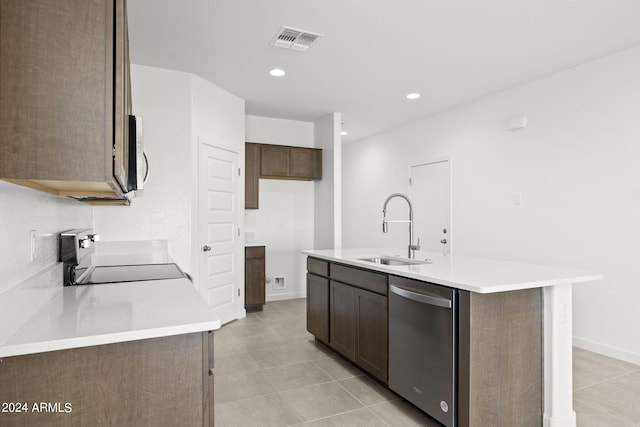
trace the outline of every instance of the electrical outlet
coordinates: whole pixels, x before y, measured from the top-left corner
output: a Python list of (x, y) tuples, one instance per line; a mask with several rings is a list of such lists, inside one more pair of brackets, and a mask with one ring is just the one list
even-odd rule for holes
[(275, 277), (275, 279), (272, 286), (273, 289), (285, 289), (285, 278), (283, 277)]

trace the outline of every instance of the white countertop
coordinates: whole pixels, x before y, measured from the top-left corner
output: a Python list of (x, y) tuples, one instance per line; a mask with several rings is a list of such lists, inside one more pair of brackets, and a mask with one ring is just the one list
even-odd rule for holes
[[(20, 313), (14, 313), (14, 318), (0, 321), (0, 335), (4, 335), (2, 329), (12, 327), (11, 335), (0, 345), (0, 357), (5, 357), (57, 350), (182, 334), (219, 329), (220, 321), (215, 318), (212, 311), (187, 278), (149, 281), (63, 287), (39, 289), (47, 295), (47, 300), (35, 314), (20, 317)], [(26, 290), (34, 298), (40, 290), (31, 288)]]
[(263, 242), (251, 241), (247, 241), (249, 242), (245, 242), (245, 247), (260, 247), (265, 246), (267, 245)]
[[(62, 287), (62, 263), (56, 263), (8, 291), (0, 294), (0, 358), (20, 355), (190, 333), (220, 329), (221, 323), (188, 278)], [(141, 241), (137, 242), (101, 242), (101, 250), (94, 254), (93, 265), (105, 265), (160, 264), (173, 262), (166, 252), (166, 244), (161, 241)]]
[(426, 264), (396, 266), (377, 264), (360, 260), (360, 258), (387, 256), (399, 256), (406, 257), (406, 249), (376, 248), (353, 249), (306, 250), (301, 252), (311, 256), (418, 280), (442, 285), (478, 293), (491, 293), (543, 287), (571, 283), (577, 283), (601, 280), (602, 274), (561, 267), (506, 261), (488, 258), (452, 255), (420, 251), (416, 256), (417, 260), (431, 259), (432, 263)]

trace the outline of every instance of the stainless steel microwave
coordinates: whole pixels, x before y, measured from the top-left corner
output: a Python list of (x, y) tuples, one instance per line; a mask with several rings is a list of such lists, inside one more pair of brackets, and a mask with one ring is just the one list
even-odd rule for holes
[(146, 155), (144, 151), (142, 127), (142, 116), (129, 115), (127, 124), (128, 132), (124, 141), (123, 156), (120, 158), (122, 163), (117, 162), (120, 167), (116, 167), (116, 159), (114, 156), (114, 177), (120, 188), (121, 196), (112, 197), (86, 196), (69, 196), (78, 200), (94, 204), (119, 205), (129, 205), (132, 199), (142, 196), (144, 187), (149, 174), (149, 163)]
[(148, 176), (149, 169), (148, 160), (144, 151), (142, 132), (142, 116), (129, 115), (128, 156), (127, 191), (124, 196), (130, 199), (142, 196), (144, 185)]

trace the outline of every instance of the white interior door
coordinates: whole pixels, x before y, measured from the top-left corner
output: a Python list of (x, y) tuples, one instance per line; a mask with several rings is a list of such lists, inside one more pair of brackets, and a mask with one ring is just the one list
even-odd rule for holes
[(199, 220), (198, 235), (200, 250), (198, 261), (199, 267), (198, 286), (210, 306), (214, 308), (223, 324), (237, 318), (240, 308), (240, 271), (241, 267), (240, 258), (239, 219), (239, 194), (238, 153), (213, 146), (203, 140), (199, 143), (199, 197), (198, 216)]
[(410, 168), (410, 197), (414, 210), (414, 238), (420, 238), (421, 250), (446, 254), (451, 253), (451, 197), (450, 174), (450, 160), (442, 160), (423, 164), (415, 165)]

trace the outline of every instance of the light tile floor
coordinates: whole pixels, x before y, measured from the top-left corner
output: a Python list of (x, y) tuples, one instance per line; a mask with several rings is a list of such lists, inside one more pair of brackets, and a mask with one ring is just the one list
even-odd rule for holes
[[(306, 331), (306, 301), (302, 299), (266, 303), (263, 312), (251, 313), (245, 318), (223, 326), (215, 335), (215, 410), (216, 426), (289, 426), (293, 425), (324, 426), (439, 426), (433, 420), (377, 383), (318, 343)], [(640, 426), (640, 366), (616, 360), (574, 348), (574, 408), (578, 414), (578, 427), (605, 427)]]

